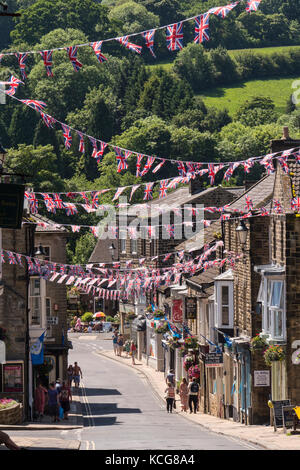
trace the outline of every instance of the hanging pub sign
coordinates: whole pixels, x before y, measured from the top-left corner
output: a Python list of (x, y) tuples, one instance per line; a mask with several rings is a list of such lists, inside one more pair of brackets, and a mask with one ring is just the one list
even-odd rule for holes
[(181, 299), (175, 299), (173, 300), (172, 315), (172, 320), (175, 322), (183, 323), (183, 300)]
[(24, 200), (24, 196), (25, 188), (23, 185), (13, 184), (0, 184), (0, 228), (21, 229)]
[(195, 297), (186, 297), (185, 300), (185, 318), (188, 320), (197, 318), (197, 298)]

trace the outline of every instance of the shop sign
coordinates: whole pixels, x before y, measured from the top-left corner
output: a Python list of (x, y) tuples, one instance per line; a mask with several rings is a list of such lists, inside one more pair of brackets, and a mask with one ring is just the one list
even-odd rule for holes
[(254, 386), (257, 387), (269, 387), (270, 385), (270, 371), (268, 370), (261, 370), (257, 371), (254, 371)]
[(15, 392), (22, 393), (24, 392), (23, 379), (23, 363), (8, 363), (3, 365), (3, 392)]
[(172, 320), (175, 322), (183, 323), (183, 300), (181, 299), (174, 299), (173, 301), (172, 316)]
[(186, 319), (196, 319), (197, 317), (197, 298), (195, 297), (186, 297), (185, 300), (185, 315)]
[(273, 422), (275, 430), (279, 427), (283, 427), (283, 407), (287, 407), (291, 406), (290, 398), (286, 400), (272, 401), (273, 417)]
[(223, 365), (223, 353), (209, 353), (205, 355), (205, 365), (208, 367), (222, 367)]
[(20, 229), (21, 227), (23, 210), (24, 202), (24, 194), (25, 188), (23, 185), (11, 184), (0, 184), (0, 227), (3, 228)]

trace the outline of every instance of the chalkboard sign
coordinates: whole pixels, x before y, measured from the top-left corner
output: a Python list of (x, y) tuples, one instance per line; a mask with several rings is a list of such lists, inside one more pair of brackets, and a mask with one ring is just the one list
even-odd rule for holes
[(185, 307), (186, 319), (196, 319), (197, 317), (197, 298), (195, 297), (186, 297), (185, 300)]
[(222, 367), (223, 365), (223, 353), (209, 353), (205, 355), (205, 365), (208, 367)]
[(283, 425), (284, 429), (293, 428), (295, 423), (295, 416), (294, 405), (289, 405), (291, 406), (284, 406), (282, 407), (282, 411)]
[(282, 407), (285, 406), (291, 406), (290, 399), (287, 400), (273, 401), (272, 400), (273, 408), (273, 412), (274, 426), (275, 430), (277, 427), (283, 427), (283, 412)]

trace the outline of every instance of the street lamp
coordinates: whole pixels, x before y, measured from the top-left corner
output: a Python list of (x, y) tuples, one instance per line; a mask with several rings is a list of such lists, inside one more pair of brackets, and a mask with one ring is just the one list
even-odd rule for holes
[(35, 252), (35, 257), (41, 260), (45, 260), (46, 254), (44, 249), (42, 245), (39, 245), (39, 246)]
[(111, 259), (114, 260), (115, 247), (113, 243), (109, 246), (109, 248), (111, 255)]
[(238, 235), (238, 240), (242, 248), (242, 251), (244, 251), (246, 242), (247, 240), (248, 230), (243, 220), (240, 220), (239, 224), (236, 229), (237, 237)]

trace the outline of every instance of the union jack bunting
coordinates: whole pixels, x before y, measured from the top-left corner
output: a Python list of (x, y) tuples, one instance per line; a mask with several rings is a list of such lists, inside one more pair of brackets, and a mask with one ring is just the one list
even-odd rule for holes
[(53, 196), (53, 200), (56, 208), (58, 209), (62, 209), (64, 208), (62, 198), (61, 200), (60, 194), (56, 193), (54, 193)]
[(182, 176), (186, 176), (186, 169), (184, 163), (180, 161), (180, 162), (177, 163), (179, 175)]
[(95, 53), (97, 58), (100, 64), (108, 60), (102, 53), (101, 50), (103, 41), (97, 41), (99, 42), (94, 42), (90, 44)]
[(153, 29), (146, 32), (142, 33), (143, 38), (144, 36), (146, 46), (149, 50), (153, 57), (156, 58), (156, 56), (154, 52), (154, 40), (155, 30)]
[(15, 264), (13, 265), (17, 264), (17, 262), (15, 258), (13, 253), (10, 251), (6, 251), (6, 252), (8, 256), (9, 262), (9, 264)]
[(246, 11), (249, 12), (253, 11), (257, 11), (260, 4), (261, 0), (248, 0), (247, 2)]
[(134, 185), (132, 188), (130, 196), (130, 199), (129, 199), (131, 202), (133, 195), (137, 189), (138, 189), (140, 185)]
[(67, 149), (69, 149), (71, 146), (72, 142), (72, 138), (71, 131), (70, 127), (64, 124), (61, 124), (63, 131), (64, 144)]
[(3, 58), (4, 54), (0, 54), (0, 65), (1, 63), (1, 62)]
[(69, 216), (74, 215), (78, 213), (77, 206), (76, 208), (75, 204), (71, 203), (64, 203), (64, 207), (66, 210), (66, 215)]
[(209, 32), (209, 13), (205, 13), (205, 14), (199, 16), (195, 18), (195, 34), (194, 43), (200, 44), (210, 39)]
[(28, 199), (29, 203), (29, 208), (31, 213), (33, 214), (37, 214), (38, 212), (38, 200), (35, 195), (35, 193), (31, 192), (25, 192), (25, 197)]
[(152, 171), (152, 173), (155, 173), (160, 170), (163, 165), (164, 165), (165, 161), (165, 159), (163, 159)]
[(216, 173), (215, 169), (215, 165), (211, 164), (208, 164), (208, 176), (210, 179), (210, 184), (213, 185), (215, 181), (215, 177)]
[(128, 49), (133, 51), (139, 54), (141, 54), (142, 48), (142, 46), (139, 46), (135, 44), (129, 42), (128, 37), (129, 36), (123, 36), (115, 39), (122, 45)]
[(91, 227), (91, 230), (94, 236), (97, 238), (99, 234), (99, 227), (95, 226)]
[(10, 88), (7, 90), (5, 90), (5, 93), (10, 96), (14, 96), (19, 85), (22, 84), (24, 85), (24, 82), (20, 80), (12, 75), (10, 78), (9, 85)]
[(141, 162), (144, 156), (143, 154), (137, 154), (136, 172), (136, 177), (139, 177), (140, 176)]
[(160, 183), (159, 194), (159, 198), (163, 198), (167, 196), (168, 182), (170, 180), (162, 180)]
[(89, 199), (85, 192), (79, 192), (79, 193), (84, 200), (86, 204), (89, 204)]
[(297, 198), (292, 199), (291, 204), (291, 209), (298, 212), (296, 213), (299, 213), (300, 209), (300, 197), (295, 197)]
[(84, 153), (85, 151), (85, 146), (84, 137), (82, 133), (78, 131), (77, 132), (77, 133), (79, 137), (79, 149), (78, 147), (79, 152)]
[(72, 225), (71, 228), (73, 233), (79, 232), (81, 227), (77, 225)]
[(126, 188), (127, 187), (121, 187), (119, 188), (118, 188), (115, 194), (113, 199), (111, 200), (114, 201), (120, 197), (120, 196)]
[(152, 191), (153, 191), (154, 182), (150, 183), (147, 183), (146, 186), (143, 200), (149, 200), (153, 199)]
[(49, 194), (45, 193), (41, 193), (41, 194), (44, 199), (45, 204), (48, 211), (49, 212), (56, 213), (55, 204), (53, 200), (50, 196)]
[(169, 253), (167, 254), (166, 254), (163, 260), (163, 262), (165, 262), (169, 260), (173, 253)]
[(249, 159), (248, 160), (242, 163), (242, 164), (244, 168), (244, 172), (248, 174), (249, 173), (251, 168), (253, 167), (255, 162), (253, 161), (255, 160)]
[(5, 263), (4, 251), (2, 249), (1, 251), (1, 264), (4, 263)]
[(56, 121), (56, 119), (49, 115), (42, 112), (40, 112), (40, 114), (45, 124), (48, 128), (52, 128)]
[(98, 141), (100, 142), (100, 150), (98, 147), (96, 142), (96, 148), (94, 148), (93, 156), (97, 161), (98, 164), (100, 162), (103, 156), (105, 149), (106, 148), (108, 144), (102, 141)]
[(274, 155), (275, 154), (268, 154), (270, 155), (266, 155), (260, 162), (260, 164), (264, 166), (267, 171), (268, 175), (269, 175), (272, 173), (274, 173), (275, 169), (273, 165), (272, 159)]
[(174, 225), (171, 225), (169, 224), (165, 226), (165, 228), (170, 237), (170, 238), (174, 238)]
[(22, 102), (33, 109), (41, 113), (47, 105), (43, 101), (33, 100), (28, 99), (26, 100), (19, 100)]
[(166, 33), (167, 47), (169, 51), (173, 51), (180, 50), (183, 48), (183, 24), (184, 23), (180, 22), (175, 24), (169, 25), (167, 26)]
[(99, 203), (99, 196), (101, 192), (99, 191), (97, 191), (92, 193), (92, 208), (97, 208)]
[(49, 77), (53, 77), (52, 66), (52, 57), (53, 51), (51, 50), (46, 50), (44, 51), (40, 51), (40, 53), (43, 59), (44, 64), (46, 69), (47, 75)]
[(82, 66), (82, 64), (78, 61), (77, 57), (78, 47), (76, 46), (72, 46), (66, 48), (69, 58), (72, 63), (73, 67), (76, 72), (80, 70)]
[(225, 6), (213, 8), (208, 11), (208, 13), (214, 14), (222, 18), (225, 18), (232, 9), (236, 7), (239, 3), (240, 2), (236, 2)]
[(22, 256), (23, 255), (19, 254), (16, 253), (15, 255), (18, 262), (20, 266), (24, 266), (22, 264)]
[(289, 168), (287, 163), (286, 158), (282, 157), (278, 157), (278, 160), (283, 170), (286, 174), (289, 174)]
[(229, 181), (232, 176), (234, 171), (237, 167), (238, 165), (239, 167), (239, 163), (234, 163), (236, 164), (230, 163), (228, 168), (224, 175), (224, 178), (222, 178), (226, 181)]
[(270, 214), (268, 210), (266, 208), (262, 207), (261, 209), (260, 207), (260, 215), (263, 216), (269, 216)]
[(273, 202), (275, 213), (279, 214), (283, 212), (283, 209), (281, 203), (277, 200), (273, 200)]
[(129, 169), (128, 168), (127, 159), (131, 154), (131, 152), (125, 152), (125, 156), (122, 149), (115, 147), (114, 148), (118, 165), (117, 172), (119, 172), (119, 173), (123, 170)]
[(28, 56), (28, 53), (15, 53), (16, 58), (17, 57), (19, 65), (20, 71), (23, 79), (24, 81), (27, 77), (25, 70), (26, 63), (25, 65), (25, 63)]
[(142, 172), (140, 174), (141, 177), (148, 173), (148, 172), (151, 168), (151, 167), (153, 164), (155, 160), (155, 157), (149, 156), (146, 163), (144, 168)]
[(249, 211), (253, 209), (253, 203), (249, 196), (247, 194), (245, 197), (246, 207), (245, 205), (245, 210), (248, 210)]

